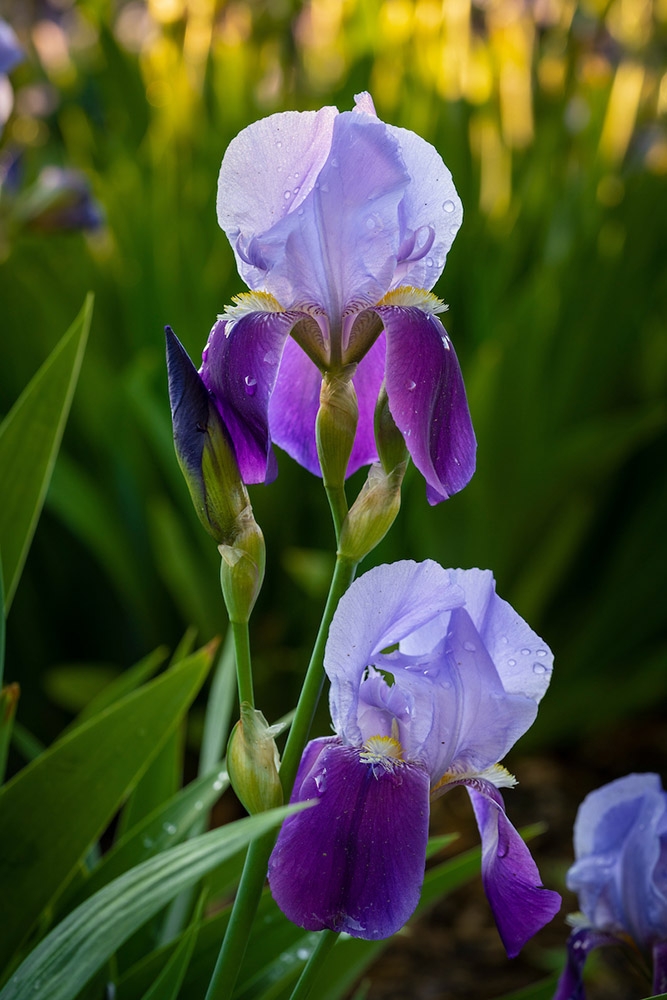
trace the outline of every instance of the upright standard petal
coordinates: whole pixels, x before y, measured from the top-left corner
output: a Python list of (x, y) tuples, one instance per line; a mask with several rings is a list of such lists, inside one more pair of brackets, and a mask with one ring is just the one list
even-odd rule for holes
[(463, 603), (465, 597), (459, 588), (451, 586), (448, 572), (431, 560), (419, 564), (412, 561), (401, 561), (388, 566), (375, 567), (355, 581), (340, 601), (331, 625), (323, 664), (331, 682), (330, 704), (334, 730), (353, 746), (364, 742), (357, 718), (360, 685), (365, 669), (382, 649), (397, 642), (441, 613)]
[(428, 833), (429, 777), (422, 767), (366, 750), (344, 746), (335, 737), (312, 741), (303, 755), (291, 801), (302, 802), (313, 798), (318, 804), (285, 820), (269, 863), (269, 883), (275, 900), (287, 917), (299, 926), (316, 931), (326, 928), (371, 940), (389, 937), (403, 926), (417, 906), (423, 880)]
[(269, 403), (274, 387), (286, 339), (300, 317), (299, 313), (259, 311), (247, 313), (237, 320), (221, 319), (214, 325), (204, 352), (201, 374), (204, 383), (215, 398), (218, 409), (234, 443), (240, 472), (245, 483), (272, 481), (277, 472), (277, 464), (272, 450), (269, 426)]
[(475, 466), (476, 443), (460, 368), (453, 346), (437, 317), (419, 308), (399, 306), (380, 306), (375, 309), (384, 324), (387, 340), (386, 385), (390, 409), (395, 422), (402, 434), (415, 464), (426, 480), (429, 504), (438, 503), (464, 487), (472, 476)]
[(509, 957), (515, 957), (527, 941), (553, 918), (562, 905), (559, 893), (543, 888), (538, 870), (527, 847), (506, 816), (502, 799), (498, 791), (486, 782), (479, 782), (466, 788), (471, 799), (482, 841), (482, 881), (502, 940)]

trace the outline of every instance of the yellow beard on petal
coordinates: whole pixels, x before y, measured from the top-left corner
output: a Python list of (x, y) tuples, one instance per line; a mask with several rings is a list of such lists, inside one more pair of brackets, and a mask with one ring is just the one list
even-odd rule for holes
[(238, 294), (232, 297), (234, 305), (226, 307), (224, 311), (218, 318), (222, 320), (237, 320), (244, 316), (254, 312), (267, 312), (276, 313), (285, 311), (281, 304), (270, 293), (259, 291)]
[(391, 771), (395, 767), (405, 763), (403, 757), (403, 749), (398, 739), (391, 736), (375, 735), (364, 742), (360, 758), (362, 763), (373, 765), (378, 765), (387, 771)]
[(431, 788), (431, 798), (445, 790), (447, 785), (458, 784), (465, 781), (470, 782), (477, 780), (485, 781), (497, 788), (513, 788), (517, 783), (516, 778), (504, 767), (500, 764), (496, 764), (478, 772), (450, 771), (444, 774), (440, 780)]
[(434, 315), (446, 311), (449, 307), (429, 291), (411, 286), (402, 286), (388, 292), (376, 305), (381, 306), (416, 307), (426, 312)]

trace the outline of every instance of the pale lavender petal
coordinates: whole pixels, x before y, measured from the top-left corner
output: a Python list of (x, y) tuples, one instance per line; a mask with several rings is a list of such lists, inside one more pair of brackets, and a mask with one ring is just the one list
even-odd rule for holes
[(353, 474), (359, 468), (378, 460), (374, 429), (374, 416), (376, 404), (384, 376), (386, 346), (384, 334), (381, 334), (359, 364), (353, 379), (358, 401), (359, 413), (357, 430), (347, 472), (348, 476)]
[(431, 560), (419, 564), (412, 561), (402, 561), (376, 567), (355, 581), (340, 601), (330, 629), (324, 660), (325, 669), (331, 681), (330, 705), (334, 730), (350, 744), (363, 743), (357, 720), (357, 709), (361, 679), (366, 667), (382, 649), (401, 640), (412, 631), (442, 612), (463, 603), (463, 595), (459, 588), (450, 586), (449, 573)]
[(7, 74), (11, 72), (19, 63), (25, 59), (25, 55), (16, 35), (12, 27), (4, 20), (0, 18), (0, 75)]
[(325, 312), (334, 330), (342, 321), (344, 311), (376, 303), (389, 288), (393, 277), (399, 243), (398, 206), (409, 180), (397, 144), (381, 121), (363, 113), (346, 112), (335, 118), (330, 154), (320, 171), (314, 187), (296, 211), (286, 215), (268, 230), (253, 237), (243, 250), (246, 259), (265, 274), (253, 273), (252, 280), (274, 295), (286, 307), (318, 306)]
[[(409, 254), (398, 266), (393, 285), (410, 285), (431, 290), (443, 271), (447, 255), (463, 219), (463, 209), (450, 172), (436, 149), (429, 143), (411, 131), (387, 124), (388, 130), (398, 141), (402, 155), (411, 179), (400, 206), (399, 215), (404, 240), (407, 233), (417, 234), (416, 246), (428, 249)], [(427, 232), (431, 238), (426, 240)]]
[(655, 943), (652, 950), (653, 966), (653, 994), (659, 994), (667, 993), (667, 940), (664, 939)]
[(466, 486), (474, 471), (476, 446), (461, 372), (453, 346), (439, 320), (434, 316), (414, 307), (377, 307), (376, 311), (384, 324), (387, 340), (386, 383), (389, 405), (394, 421), (403, 435), (414, 462), (427, 481), (427, 500), (434, 505)]
[(619, 943), (616, 938), (606, 933), (585, 927), (572, 932), (567, 943), (567, 964), (561, 975), (553, 1000), (584, 1000), (585, 996), (583, 980), (583, 970), (586, 959), (589, 953), (596, 948)]
[(549, 686), (553, 667), (553, 655), (550, 649), (506, 601), (497, 596), (495, 589), (495, 582), (491, 571), (475, 569), (452, 571), (454, 579), (466, 592), (466, 608), (477, 628), (486, 648), (493, 659), (506, 691), (525, 695), (539, 702)]
[(354, 111), (376, 116), (377, 115), (372, 97), (369, 92), (362, 92), (362, 93), (355, 95), (355, 106)]
[(294, 313), (253, 312), (233, 322), (219, 320), (212, 329), (204, 354), (200, 374), (205, 385), (212, 394), (233, 442), (241, 475), (245, 483), (272, 481), (278, 469), (271, 446), (268, 415), (269, 402), (274, 386), (285, 342), (292, 327), (302, 317)]
[(254, 237), (269, 230), (286, 215), (296, 211), (313, 188), (318, 175), (329, 155), (334, 121), (338, 114), (335, 107), (325, 107), (317, 111), (298, 112), (292, 111), (275, 114), (252, 124), (238, 134), (228, 147), (223, 159), (218, 180), (217, 208), (219, 224), (226, 233), (234, 250), (240, 275), (252, 289), (260, 287), (264, 279), (264, 270), (249, 263), (243, 252)]
[(428, 774), (419, 766), (399, 762), (385, 766), (362, 762), (359, 749), (342, 746), (338, 740), (326, 739), (310, 743), (298, 772), (292, 803), (315, 799), (318, 804), (285, 820), (269, 863), (269, 882), (274, 899), (288, 918), (297, 925), (315, 931), (327, 928), (370, 940), (389, 937), (403, 926), (417, 907), (423, 880), (428, 829), (429, 803)]
[[(417, 661), (400, 651), (373, 658), (375, 667), (393, 673), (394, 683), (388, 690), (394, 700), (400, 692), (409, 693), (414, 708), (401, 729), (401, 742), (409, 757), (424, 760), (434, 785), (448, 772), (466, 774), (482, 772), (502, 759), (520, 736), (532, 725), (537, 713), (535, 701), (523, 695), (507, 693), (472, 621), (465, 608), (454, 608), (444, 628), (445, 638), (433, 652)], [(430, 728), (425, 730), (426, 721), (431, 719)]]
[(276, 383), (269, 405), (269, 422), (273, 441), (306, 469), (317, 475), (321, 475), (317, 449), (315, 425), (319, 408), (322, 379), (321, 373), (296, 342), (288, 337), (282, 357)]
[(590, 793), (580, 806), (574, 828), (575, 862), (568, 872), (567, 883), (569, 888), (578, 894), (580, 907), (592, 925), (602, 930), (629, 934), (641, 948), (648, 948), (655, 939), (667, 939), (667, 795), (663, 792), (659, 776), (655, 774), (630, 774)]
[(482, 841), (482, 878), (485, 892), (495, 918), (501, 939), (509, 957), (515, 957), (527, 941), (551, 920), (560, 909), (562, 899), (557, 892), (543, 888), (538, 870), (528, 848), (506, 816), (502, 798), (497, 790), (486, 782), (476, 782), (473, 787), (466, 787), (471, 799)]

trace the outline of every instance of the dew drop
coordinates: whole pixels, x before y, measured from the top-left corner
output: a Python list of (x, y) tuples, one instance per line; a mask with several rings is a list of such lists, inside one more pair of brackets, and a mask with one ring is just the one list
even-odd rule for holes
[(203, 808), (203, 803), (201, 800), (197, 800), (194, 805), (195, 810), (200, 812)]
[(175, 834), (177, 830), (176, 826), (171, 823), (164, 823), (163, 826), (164, 831), (171, 836)]
[(310, 950), (303, 948), (299, 948), (296, 953), (297, 959), (305, 961), (310, 957)]
[(463, 645), (465, 650), (469, 651), (470, 652), (474, 652), (476, 651), (476, 647), (473, 643), (469, 641), (465, 641)]
[(365, 222), (366, 227), (369, 231), (373, 230), (375, 227), (375, 222), (373, 218), (369, 216), (366, 220), (366, 224)]
[(499, 843), (497, 850), (497, 857), (502, 858), (506, 856), (508, 852), (509, 845), (507, 839)]
[(450, 229), (450, 234), (453, 238), (458, 232), (458, 226), (451, 226)]
[(304, 214), (304, 209), (301, 207), (300, 207), (297, 212), (298, 216), (303, 216)]
[(547, 655), (547, 651), (543, 649), (538, 649), (537, 652), (537, 656), (540, 657), (544, 657)]
[(279, 148), (283, 147), (282, 146), (282, 141), (278, 140), (276, 143), (276, 146)]
[(516, 660), (512, 658), (508, 660), (508, 664), (510, 667), (514, 667), (516, 664)]
[(291, 192), (288, 190), (287, 189), (284, 193), (284, 198), (285, 200), (289, 200), (291, 196)]
[(531, 651), (529, 648), (522, 648), (521, 650), (521, 654), (524, 655), (530, 655)]
[(244, 380), (245, 384), (245, 391), (247, 395), (252, 396), (256, 393), (257, 379), (251, 376), (246, 376)]
[(300, 174), (297, 170), (293, 175), (294, 179), (297, 180), (299, 179), (300, 175)]
[(326, 777), (326, 769), (323, 769), (322, 771), (314, 776), (314, 781), (318, 792), (323, 793), (325, 790), (327, 782)]
[(148, 837), (144, 837), (142, 843), (144, 847), (148, 849), (152, 847), (153, 846), (153, 842), (152, 838)]
[(223, 783), (221, 780), (217, 779), (213, 784), (213, 789), (217, 791), (220, 791), (223, 787)]
[(298, 186), (293, 189), (293, 194), (296, 195), (297, 195), (300, 190), (300, 187)]
[(324, 183), (320, 185), (320, 190), (324, 193), (328, 193), (329, 189), (329, 185), (326, 183)]
[(443, 204), (443, 210), (448, 213), (453, 213), (455, 206), (452, 200), (446, 200)]
[(431, 257), (427, 257), (425, 263), (427, 267), (432, 268), (434, 263), (433, 258)]
[(414, 381), (410, 380), (406, 383), (406, 387), (407, 391), (412, 391), (416, 388), (416, 384)]
[(503, 636), (502, 635), (501, 640), (503, 643), (504, 644), (508, 644), (509, 640), (507, 636)]
[(546, 673), (547, 669), (545, 665), (537, 662), (535, 662), (532, 667), (533, 671), (536, 675), (542, 675)]

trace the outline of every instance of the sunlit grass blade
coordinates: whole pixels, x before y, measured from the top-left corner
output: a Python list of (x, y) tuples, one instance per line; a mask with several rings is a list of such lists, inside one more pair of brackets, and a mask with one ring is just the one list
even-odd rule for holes
[(4, 930), (0, 942), (0, 968), (4, 966), (50, 902), (63, 889), (88, 850), (108, 824), (124, 798), (181, 719), (205, 679), (214, 650), (207, 647), (61, 739), (12, 779), (0, 792), (0, 881), (4, 887), (0, 897), (0, 924)]
[(16, 970), (0, 993), (0, 1000), (33, 1000), (42, 988), (47, 988), (49, 1000), (73, 1000), (95, 972), (139, 927), (156, 913), (175, 895), (246, 844), (282, 821), (287, 814), (298, 810), (299, 806), (288, 806), (245, 819), (210, 832), (161, 854), (126, 873), (81, 905), (52, 930)]
[(11, 604), (43, 504), (72, 400), (83, 357), (92, 315), (93, 299), (89, 294), (79, 315), (58, 345), (30, 382), (0, 426), (0, 482), (2, 486), (2, 501), (0, 505), (0, 548), (2, 552), (6, 613)]

